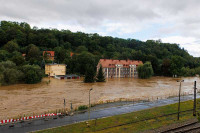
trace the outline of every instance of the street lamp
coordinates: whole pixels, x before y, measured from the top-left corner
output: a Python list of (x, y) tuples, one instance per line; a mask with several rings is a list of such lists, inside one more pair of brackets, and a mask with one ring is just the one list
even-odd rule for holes
[(180, 99), (181, 87), (181, 83), (185, 81), (183, 80), (178, 81), (176, 82), (180, 82), (179, 91), (179, 98), (178, 109), (178, 113), (177, 120), (179, 120), (180, 110)]
[(94, 90), (93, 89), (92, 87), (89, 91), (89, 109), (88, 118), (90, 121), (90, 91)]

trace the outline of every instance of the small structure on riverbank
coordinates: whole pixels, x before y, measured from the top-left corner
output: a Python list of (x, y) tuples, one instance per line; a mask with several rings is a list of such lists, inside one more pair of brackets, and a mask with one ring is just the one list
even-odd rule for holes
[(64, 64), (45, 64), (45, 74), (52, 76), (65, 76), (66, 74), (66, 65)]

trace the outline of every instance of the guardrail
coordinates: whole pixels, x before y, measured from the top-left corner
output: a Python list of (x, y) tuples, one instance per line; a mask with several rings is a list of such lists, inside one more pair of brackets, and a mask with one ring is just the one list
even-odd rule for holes
[(17, 119), (12, 119), (2, 120), (1, 119), (0, 124), (5, 124), (14, 122), (18, 122), (21, 121), (34, 119), (38, 118), (42, 118), (52, 116), (58, 116), (63, 114), (61, 113), (51, 113), (47, 114), (41, 115), (30, 116), (24, 117)]

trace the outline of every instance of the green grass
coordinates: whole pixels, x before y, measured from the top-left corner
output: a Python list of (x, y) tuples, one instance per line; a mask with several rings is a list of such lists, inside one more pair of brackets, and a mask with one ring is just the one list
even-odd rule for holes
[(88, 109), (88, 106), (84, 105), (82, 105), (78, 107), (79, 112), (80, 111)]
[[(180, 115), (180, 121), (177, 121), (177, 115), (168, 116), (164, 117), (159, 117), (155, 119), (148, 120), (140, 122), (137, 122), (137, 121), (149, 118), (151, 118), (163, 115), (177, 112), (177, 108), (178, 104), (172, 104), (170, 105), (163, 106), (161, 107), (157, 107), (150, 109), (124, 114), (96, 120), (97, 121), (93, 120), (89, 121), (90, 127), (87, 126), (86, 122), (83, 122), (56, 128), (40, 131), (37, 133), (58, 133), (56, 132), (63, 133), (74, 133), (91, 132), (106, 133), (115, 132), (119, 133), (124, 132), (139, 132), (151, 129), (159, 128), (160, 127), (174, 123), (181, 122), (185, 121), (189, 119), (194, 118), (192, 115), (192, 111), (190, 112), (184, 113)], [(193, 101), (187, 101), (181, 103), (181, 111), (191, 109), (193, 108)], [(130, 123), (130, 122), (134, 122), (136, 123), (127, 124), (129, 125), (117, 126), (118, 125), (128, 123)], [(111, 127), (116, 125), (117, 127), (110, 128), (103, 130), (102, 129), (109, 127)], [(200, 103), (200, 99), (199, 98), (197, 103)], [(197, 107), (199, 106), (198, 104)]]

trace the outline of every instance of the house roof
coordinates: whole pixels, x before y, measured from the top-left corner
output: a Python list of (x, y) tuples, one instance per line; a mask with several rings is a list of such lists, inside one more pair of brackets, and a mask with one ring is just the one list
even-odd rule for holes
[(56, 55), (55, 54), (55, 52), (53, 51), (43, 51), (43, 55), (44, 57), (45, 52), (51, 55), (52, 56)]
[(70, 57), (71, 57), (75, 54), (73, 52), (70, 52)]
[(100, 59), (99, 63), (97, 64), (100, 65), (101, 63), (102, 67), (111, 68), (115, 68), (116, 66), (114, 65), (123, 65), (123, 67), (129, 68), (129, 65), (136, 65), (136, 66), (140, 64), (144, 64), (143, 63), (142, 61), (134, 60), (119, 60), (105, 59)]

